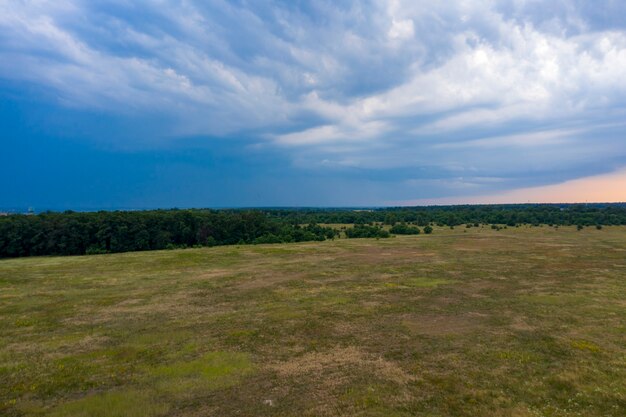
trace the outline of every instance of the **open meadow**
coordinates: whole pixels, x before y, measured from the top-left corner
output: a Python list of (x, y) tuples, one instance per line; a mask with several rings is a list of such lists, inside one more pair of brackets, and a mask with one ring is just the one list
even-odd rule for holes
[(234, 246), (73, 257), (47, 257), (1, 260), (0, 268), (0, 416), (109, 417), (212, 416), (626, 416), (626, 227), (586, 228), (578, 232), (575, 227), (464, 228), (453, 228), (435, 228), (433, 235), (399, 236), (387, 239), (351, 239), (291, 244)]

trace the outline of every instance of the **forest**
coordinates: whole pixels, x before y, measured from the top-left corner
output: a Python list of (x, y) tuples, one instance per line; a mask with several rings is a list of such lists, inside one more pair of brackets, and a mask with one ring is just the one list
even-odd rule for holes
[[(34, 215), (11, 215), (0, 217), (0, 257), (14, 257), (48, 255), (77, 255), (238, 244), (281, 243), (309, 241), (320, 241), (337, 237), (339, 231), (325, 224), (352, 224), (356, 227), (345, 229), (346, 238), (387, 237), (391, 234), (418, 234), (422, 231), (427, 234), (432, 232), (432, 225), (453, 227), (464, 224), (469, 226), (488, 225), (516, 226), (521, 224), (584, 227), (589, 226), (626, 225), (626, 206), (621, 204), (565, 205), (530, 205), (440, 206), (430, 207), (355, 209), (292, 208), (211, 210), (207, 209), (77, 212), (46, 212)], [(381, 224), (393, 226), (388, 230), (382, 229)]]
[(47, 255), (77, 255), (180, 248), (198, 246), (263, 243), (275, 243), (323, 240), (334, 237), (336, 233), (334, 229), (313, 224), (302, 227), (297, 224), (280, 221), (259, 211), (168, 210), (153, 210), (149, 211), (85, 212), (44, 213), (36, 215), (11, 215), (0, 218), (0, 257), (13, 257)]
[(580, 225), (584, 226), (603, 225), (626, 225), (626, 204), (617, 203), (613, 204), (536, 204), (494, 205), (468, 205), (384, 208), (370, 209), (285, 209), (263, 210), (268, 216), (292, 223), (306, 224), (310, 223), (343, 224), (368, 224), (374, 222), (381, 222), (385, 224), (407, 223), (423, 226), (434, 224), (441, 226), (456, 226), (464, 224), (492, 224), (514, 226), (519, 224), (544, 225)]

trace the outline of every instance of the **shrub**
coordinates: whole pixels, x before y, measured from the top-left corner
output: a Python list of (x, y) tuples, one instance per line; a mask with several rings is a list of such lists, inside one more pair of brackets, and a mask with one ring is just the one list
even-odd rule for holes
[(91, 255), (104, 254), (108, 253), (105, 249), (93, 246), (92, 246), (88, 248), (87, 248), (85, 252), (86, 255)]
[(352, 228), (346, 230), (346, 237), (351, 238), (386, 238), (390, 236), (390, 233), (378, 227), (365, 225), (356, 225)]
[(254, 240), (253, 243), (256, 244), (269, 244), (282, 243), (282, 239), (279, 237), (275, 235), (270, 233), (259, 237)]
[(388, 231), (393, 234), (410, 235), (416, 235), (421, 233), (420, 229), (416, 227), (408, 226), (404, 224), (396, 224)]

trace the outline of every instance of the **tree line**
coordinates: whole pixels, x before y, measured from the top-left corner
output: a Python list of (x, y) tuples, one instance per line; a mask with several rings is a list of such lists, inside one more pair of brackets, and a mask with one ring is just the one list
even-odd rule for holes
[(366, 210), (344, 209), (276, 209), (263, 211), (270, 216), (285, 221), (304, 224), (309, 222), (322, 223), (360, 224), (381, 223), (392, 225), (403, 223), (425, 226), (433, 224), (441, 226), (456, 226), (464, 224), (497, 224), (511, 226), (520, 224), (573, 226), (616, 225), (626, 225), (626, 204), (521, 204), (517, 205), (473, 205), (383, 208)]
[[(35, 215), (12, 215), (0, 217), (0, 257), (12, 257), (46, 255), (75, 255), (150, 250), (184, 247), (238, 244), (279, 243), (326, 240), (338, 237), (339, 231), (319, 224), (354, 224), (354, 228), (346, 228), (345, 234), (347, 238), (387, 237), (391, 234), (415, 234), (432, 232), (432, 225), (446, 226), (491, 224), (513, 226), (521, 224), (574, 225), (580, 228), (587, 226), (626, 225), (626, 204), (562, 205), (530, 205), (500, 205), (394, 208), (366, 209), (297, 209), (207, 210), (203, 209), (169, 210), (77, 212), (47, 212)], [(382, 229), (381, 224), (391, 225), (389, 230)]]
[(46, 255), (74, 255), (107, 253), (216, 245), (318, 241), (334, 238), (337, 232), (332, 228), (311, 224), (304, 226), (272, 218), (259, 211), (169, 210), (152, 210), (148, 211), (130, 211), (81, 213), (77, 212), (47, 213), (36, 215), (11, 215), (0, 218), (0, 257), (12, 257)]

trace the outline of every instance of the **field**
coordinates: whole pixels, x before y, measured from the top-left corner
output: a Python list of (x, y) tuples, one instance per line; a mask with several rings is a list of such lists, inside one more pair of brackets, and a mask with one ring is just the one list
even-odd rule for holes
[(0, 261), (0, 415), (74, 417), (237, 416), (626, 416), (626, 228), (527, 227), (496, 231), (489, 228), (436, 228), (433, 235), (403, 236), (387, 239), (350, 239), (300, 244), (239, 246), (73, 257), (24, 258)]

